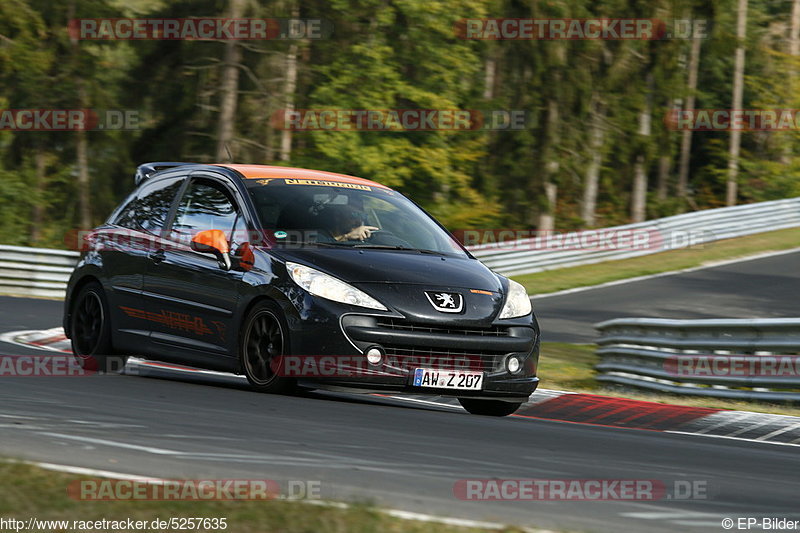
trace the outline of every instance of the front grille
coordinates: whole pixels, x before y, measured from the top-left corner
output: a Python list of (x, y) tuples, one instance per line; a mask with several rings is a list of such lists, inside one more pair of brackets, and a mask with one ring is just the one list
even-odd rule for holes
[(491, 326), (487, 328), (482, 328), (451, 326), (443, 327), (433, 326), (425, 324), (417, 324), (402, 320), (391, 318), (379, 318), (376, 326), (394, 330), (433, 333), (458, 334), (468, 336), (502, 337), (509, 336), (509, 331), (507, 327), (495, 326)]
[(388, 363), (403, 370), (412, 371), (417, 367), (445, 370), (479, 371), (488, 372), (495, 370), (504, 354), (499, 352), (471, 350), (433, 349), (432, 348), (390, 345), (383, 344)]

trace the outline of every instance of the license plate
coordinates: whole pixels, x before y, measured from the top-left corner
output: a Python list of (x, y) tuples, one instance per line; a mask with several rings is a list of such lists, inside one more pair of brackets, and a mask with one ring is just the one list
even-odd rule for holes
[(446, 389), (471, 390), (482, 390), (484, 374), (480, 372), (446, 371), (421, 368), (415, 368), (413, 386)]

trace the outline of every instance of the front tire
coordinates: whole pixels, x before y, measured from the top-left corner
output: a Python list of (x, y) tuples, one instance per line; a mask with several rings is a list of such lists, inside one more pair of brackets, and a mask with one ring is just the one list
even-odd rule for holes
[(277, 305), (267, 301), (259, 303), (252, 309), (243, 325), (240, 340), (240, 361), (245, 375), (252, 388), (259, 392), (285, 394), (293, 392), (296, 387), (296, 380), (281, 376), (276, 373), (277, 359), (288, 352), (288, 340), (285, 323), (282, 319), (283, 315)]
[(497, 400), (484, 400), (478, 399), (458, 398), (459, 401), (463, 408), (472, 414), (477, 415), (501, 417), (513, 414), (523, 403), (508, 402)]
[(81, 288), (74, 300), (71, 311), (70, 330), (71, 345), (74, 358), (82, 369), (102, 373), (118, 373), (124, 369), (127, 356), (114, 356), (111, 340), (111, 332), (110, 315), (107, 300), (102, 286), (96, 282), (89, 282)]

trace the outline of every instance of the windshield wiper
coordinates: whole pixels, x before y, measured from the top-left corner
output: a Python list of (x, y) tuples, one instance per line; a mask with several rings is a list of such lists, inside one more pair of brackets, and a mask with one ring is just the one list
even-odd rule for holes
[(282, 245), (287, 247), (298, 246), (303, 247), (307, 246), (312, 247), (336, 247), (338, 248), (345, 247), (349, 248), (353, 246), (344, 243), (332, 242), (301, 241), (295, 242), (278, 241), (274, 244), (278, 245)]
[(445, 253), (433, 250), (410, 248), (397, 245), (368, 244), (367, 244), (357, 244), (352, 246), (353, 248), (380, 249), (388, 249), (395, 250), (412, 251), (424, 254), (437, 255), (446, 255)]

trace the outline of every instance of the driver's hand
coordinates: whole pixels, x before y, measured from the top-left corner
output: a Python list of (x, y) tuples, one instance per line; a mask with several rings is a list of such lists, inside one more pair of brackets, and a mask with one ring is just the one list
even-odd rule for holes
[(379, 230), (380, 228), (372, 226), (366, 226), (362, 225), (353, 229), (343, 236), (347, 240), (364, 240), (370, 238), (373, 232)]

